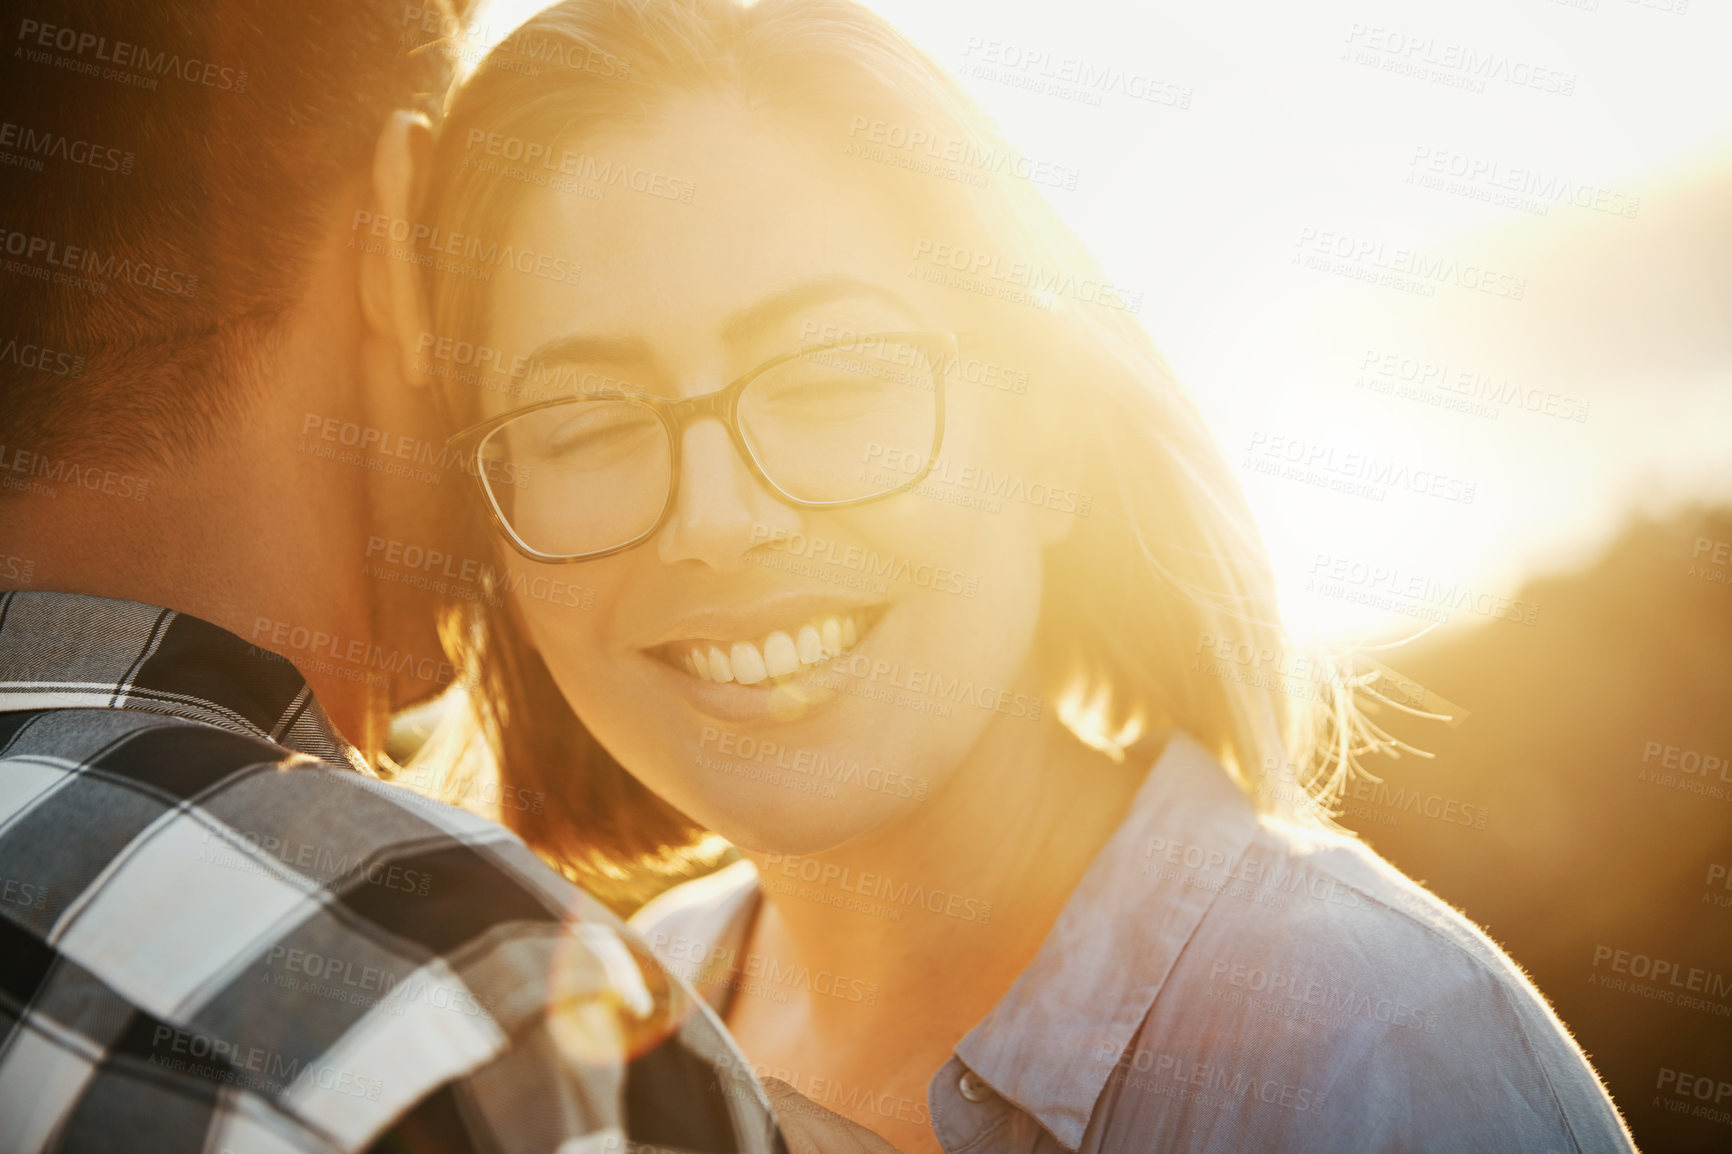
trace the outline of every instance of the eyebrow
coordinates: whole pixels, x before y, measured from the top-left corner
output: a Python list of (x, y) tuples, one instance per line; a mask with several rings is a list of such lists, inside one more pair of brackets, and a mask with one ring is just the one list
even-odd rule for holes
[(654, 353), (647, 342), (639, 338), (568, 335), (549, 340), (532, 351), (528, 359), (532, 364), (544, 362), (565, 363), (595, 362), (635, 363), (654, 364)]
[[(788, 317), (803, 310), (839, 300), (862, 298), (874, 300), (899, 312), (918, 324), (921, 316), (908, 301), (887, 287), (853, 277), (833, 277), (798, 282), (730, 315), (722, 325), (723, 340), (730, 345), (743, 344)], [(659, 362), (651, 345), (639, 337), (568, 335), (551, 339), (534, 349), (529, 358), (530, 363), (570, 363), (605, 362), (642, 365), (656, 372)]]
[(758, 335), (778, 322), (802, 310), (839, 300), (853, 298), (873, 299), (918, 322), (919, 314), (910, 303), (894, 291), (872, 282), (850, 277), (834, 277), (800, 282), (732, 314), (722, 325), (723, 339), (730, 344), (741, 344)]

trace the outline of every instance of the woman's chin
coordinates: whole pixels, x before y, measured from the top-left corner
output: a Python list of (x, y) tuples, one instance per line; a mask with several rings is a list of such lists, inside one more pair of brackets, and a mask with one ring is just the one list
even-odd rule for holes
[(718, 814), (708, 827), (742, 850), (750, 853), (805, 857), (836, 849), (879, 828), (895, 817), (894, 809), (882, 812), (864, 807), (845, 797), (812, 800), (811, 810), (770, 820), (761, 812), (752, 813), (731, 811)]

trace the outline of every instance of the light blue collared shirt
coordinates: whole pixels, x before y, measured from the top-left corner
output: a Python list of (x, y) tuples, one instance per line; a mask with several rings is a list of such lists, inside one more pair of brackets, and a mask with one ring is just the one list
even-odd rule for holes
[[(1178, 734), (1151, 769), (1123, 823), (1099, 852), (1029, 967), (930, 1081), (927, 1100), (934, 1131), (948, 1154), (1124, 1154), (1147, 1151), (1220, 1152), (1383, 1150), (1570, 1152), (1634, 1151), (1630, 1135), (1593, 1069), (1537, 989), (1485, 934), (1357, 841), (1258, 815), (1241, 789), (1198, 743)], [(692, 957), (740, 956), (760, 896), (754, 867), (744, 862), (658, 897), (632, 920), (672, 970), (689, 974), (721, 1013), (736, 983), (690, 973)]]

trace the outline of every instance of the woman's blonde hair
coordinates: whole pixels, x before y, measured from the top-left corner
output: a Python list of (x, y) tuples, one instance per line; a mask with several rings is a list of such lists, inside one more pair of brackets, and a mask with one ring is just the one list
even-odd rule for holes
[[(927, 180), (933, 200), (971, 214), (1003, 261), (1064, 273), (1017, 328), (1038, 333), (1065, 375), (1031, 380), (1029, 391), (1061, 389), (1079, 484), (1094, 505), (1048, 552), (1039, 645), (1060, 684), (1059, 716), (1082, 740), (1118, 756), (1141, 735), (1185, 730), (1209, 749), (1262, 808), (1292, 818), (1322, 822), (1360, 752), (1388, 744), (1356, 707), (1355, 680), (1335, 661), (1298, 655), (1279, 623), (1274, 576), (1235, 472), (1139, 323), (1111, 293), (1064, 289), (1104, 283), (1098, 266), (1028, 179), (1013, 151), (950, 75), (874, 14), (843, 0), (568, 0), (539, 14), (491, 54), (453, 97), (434, 164), (434, 227), (458, 234), (507, 221), (513, 204), (533, 187), (466, 164), (477, 133), (578, 150), (600, 137), (649, 125), (674, 95), (740, 101), (755, 112), (810, 124), (882, 122), (927, 133), (984, 180)], [(504, 806), (497, 814), (546, 854), (608, 890), (637, 866), (666, 867), (705, 834), (620, 767), (583, 729), (501, 598), (454, 607), (444, 633), (473, 686), (470, 715), (424, 757), (452, 765), (466, 738), (484, 734), (486, 756), (447, 776), (447, 789), (468, 790), (462, 773), (498, 772), (503, 796), (545, 798), (539, 809)], [(471, 278), (430, 275), (435, 334), (485, 344), (485, 285)], [(442, 388), (455, 423), (478, 414), (483, 389), (448, 378)]]

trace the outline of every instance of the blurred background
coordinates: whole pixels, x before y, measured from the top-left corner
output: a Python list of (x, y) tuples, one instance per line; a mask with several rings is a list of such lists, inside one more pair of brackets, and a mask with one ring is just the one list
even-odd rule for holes
[[(1287, 620), (1306, 639), (1378, 647), (1382, 661), (1462, 708), (1459, 724), (1378, 718), (1433, 758), (1381, 762), (1348, 800), (1345, 825), (1487, 929), (1532, 975), (1605, 1076), (1644, 1150), (1732, 1150), (1732, 72), (1732, 7), (1721, 0), (1451, 0), (1450, 4), (1256, 0), (874, 0), (873, 6), (954, 73), (1051, 180), (1043, 190), (1125, 291), (1143, 293), (1139, 314), (1236, 461), (1279, 571)], [(474, 47), (498, 40), (543, 4), (506, 0), (484, 12)], [(1671, 963), (1697, 991), (1640, 981), (1641, 959)]]

